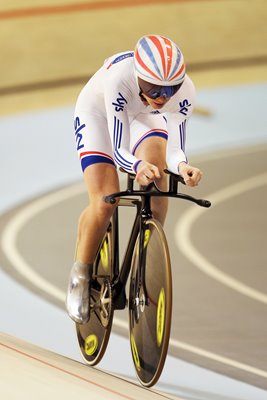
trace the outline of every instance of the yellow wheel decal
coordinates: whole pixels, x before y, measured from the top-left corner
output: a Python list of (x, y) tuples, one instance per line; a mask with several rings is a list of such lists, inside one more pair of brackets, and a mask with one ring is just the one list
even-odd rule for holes
[(103, 267), (106, 272), (108, 272), (108, 263), (109, 259), (108, 254), (108, 244), (106, 239), (102, 245), (100, 252), (100, 256)]
[(151, 233), (150, 229), (146, 229), (144, 235), (144, 248), (146, 247), (149, 241)]
[(157, 313), (157, 322), (156, 327), (157, 343), (158, 347), (160, 347), (162, 343), (163, 335), (164, 331), (165, 319), (165, 293), (163, 287), (160, 292), (158, 300)]
[(131, 341), (131, 346), (133, 357), (134, 362), (137, 369), (139, 371), (141, 370), (140, 361), (136, 344), (133, 334), (131, 334), (130, 343)]
[(92, 334), (85, 339), (84, 346), (85, 353), (89, 356), (92, 356), (96, 351), (98, 347), (98, 340), (96, 335)]

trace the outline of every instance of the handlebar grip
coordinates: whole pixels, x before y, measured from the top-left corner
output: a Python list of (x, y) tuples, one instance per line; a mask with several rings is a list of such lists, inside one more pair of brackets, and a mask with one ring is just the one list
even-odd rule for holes
[(111, 204), (115, 204), (116, 203), (116, 199), (111, 195), (107, 195), (109, 196), (104, 196), (103, 198), (104, 202)]
[(186, 185), (184, 178), (180, 175), (176, 175), (175, 178), (176, 180), (177, 178), (177, 181), (185, 185)]
[(211, 206), (211, 202), (208, 200), (201, 199), (199, 202), (199, 205), (203, 207), (208, 208)]
[(185, 185), (185, 182), (183, 177), (179, 174), (174, 173), (168, 170), (169, 169), (164, 169), (164, 172), (168, 175), (170, 175), (172, 179), (174, 179), (176, 181), (180, 182)]

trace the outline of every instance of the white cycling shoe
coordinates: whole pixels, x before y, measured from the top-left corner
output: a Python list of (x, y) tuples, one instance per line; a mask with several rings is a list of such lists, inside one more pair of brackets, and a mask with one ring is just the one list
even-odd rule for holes
[(71, 319), (75, 321), (76, 323), (83, 324), (89, 321), (90, 316), (89, 303), (90, 280), (92, 273), (92, 266), (87, 264), (83, 264), (78, 261), (76, 261), (73, 266), (70, 273), (69, 284), (67, 292), (66, 303), (66, 307), (69, 315)]

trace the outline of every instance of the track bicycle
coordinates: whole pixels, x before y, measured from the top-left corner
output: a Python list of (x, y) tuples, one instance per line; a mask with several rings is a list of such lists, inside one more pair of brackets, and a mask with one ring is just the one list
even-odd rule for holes
[[(157, 196), (164, 196), (181, 199), (193, 202), (200, 206), (209, 208), (211, 204), (208, 200), (198, 199), (183, 193), (178, 192), (178, 182), (184, 183), (183, 178), (166, 170), (169, 175), (169, 184), (168, 191), (161, 191), (154, 182), (145, 187), (138, 190), (134, 189), (134, 183), (135, 175), (127, 174), (127, 190), (107, 195), (103, 200), (114, 205), (119, 198), (118, 206), (115, 210), (104, 238), (100, 246), (94, 263), (93, 274), (89, 289), (90, 307), (90, 320), (84, 324), (76, 324), (76, 330), (81, 353), (86, 363), (92, 366), (98, 364), (104, 355), (110, 335), (114, 311), (125, 309), (128, 305), (129, 313), (129, 331), (131, 352), (136, 372), (141, 384), (147, 387), (154, 385), (158, 380), (163, 369), (168, 349), (171, 325), (172, 301), (172, 281), (170, 257), (166, 237), (162, 226), (153, 216), (151, 210), (151, 198)], [(136, 213), (128, 243), (121, 263), (119, 259), (119, 207), (136, 207)], [(126, 295), (126, 286), (129, 279), (128, 298)]]

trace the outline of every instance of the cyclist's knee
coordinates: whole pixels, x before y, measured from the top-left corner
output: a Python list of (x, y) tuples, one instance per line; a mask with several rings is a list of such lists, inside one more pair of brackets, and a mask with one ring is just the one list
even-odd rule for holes
[(102, 195), (98, 195), (100, 196), (95, 196), (90, 202), (90, 206), (95, 214), (97, 216), (101, 219), (105, 220), (110, 218), (112, 215), (118, 203), (118, 199), (115, 204), (106, 203), (104, 200), (104, 196)]

